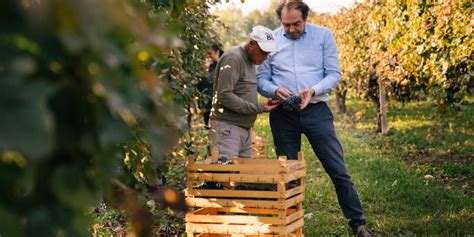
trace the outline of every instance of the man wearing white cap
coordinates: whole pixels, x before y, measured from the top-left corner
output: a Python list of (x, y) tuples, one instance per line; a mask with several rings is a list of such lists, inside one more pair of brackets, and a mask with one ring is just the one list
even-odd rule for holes
[(216, 78), (214, 79), (213, 96), (213, 105), (211, 111), (211, 116), (209, 138), (212, 148), (218, 150), (223, 157), (238, 157), (249, 158), (252, 154), (251, 130), (258, 114), (264, 112), (268, 112), (278, 105), (267, 102), (258, 103), (257, 98), (257, 89), (256, 70), (255, 65), (260, 65), (267, 57), (272, 52), (278, 51), (278, 47), (271, 30), (262, 26), (254, 26), (250, 36), (250, 40), (243, 46), (237, 46), (226, 51), (222, 56), (217, 65)]

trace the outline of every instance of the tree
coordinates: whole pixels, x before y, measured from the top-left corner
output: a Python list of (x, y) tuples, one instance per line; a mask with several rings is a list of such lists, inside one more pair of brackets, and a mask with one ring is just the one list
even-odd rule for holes
[(335, 15), (327, 17), (316, 17), (309, 20), (319, 21), (333, 29), (339, 48), (344, 81), (343, 85), (361, 95), (371, 99), (378, 111), (378, 131), (387, 131), (382, 118), (385, 117), (386, 109), (384, 91), (391, 87), (395, 90), (388, 94), (401, 101), (415, 97), (421, 99), (431, 100), (435, 105), (437, 113), (433, 113), (438, 122), (447, 111), (461, 111), (464, 99), (471, 91), (472, 85), (472, 74), (468, 73), (471, 69), (472, 61), (472, 50), (467, 50), (473, 42), (472, 27), (461, 22), (468, 22), (472, 12), (472, 5), (469, 1), (461, 0), (427, 2), (423, 1), (368, 1), (356, 4), (353, 8), (343, 10)]
[(243, 25), (243, 29), (245, 30), (246, 35), (250, 34), (250, 31), (251, 33), (253, 27), (257, 25), (262, 25), (270, 29), (275, 29), (279, 27), (280, 26), (279, 21), (279, 20), (275, 11), (278, 5), (278, 1), (276, 0), (272, 0), (271, 4), (270, 5), (267, 9), (263, 10), (257, 9), (251, 12), (245, 17)]
[(231, 6), (224, 10), (218, 10), (213, 13), (218, 17), (220, 22), (222, 22), (222, 26), (218, 26), (219, 30), (218, 33), (220, 40), (225, 48), (228, 48), (243, 44), (247, 40), (248, 36), (245, 31), (242, 19), (244, 18), (243, 14), (241, 10), (235, 6)]

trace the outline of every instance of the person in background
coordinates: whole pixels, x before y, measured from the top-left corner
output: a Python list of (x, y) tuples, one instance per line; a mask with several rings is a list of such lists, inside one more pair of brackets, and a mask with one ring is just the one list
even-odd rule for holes
[(215, 78), (213, 88), (213, 100), (210, 118), (210, 123), (209, 140), (211, 145), (211, 149), (217, 149), (222, 157), (237, 157), (250, 158), (252, 154), (252, 148), (251, 131), (258, 114), (264, 112), (269, 112), (278, 105), (267, 102), (259, 103), (257, 97), (256, 65), (260, 65), (267, 57), (270, 52), (276, 52), (278, 49), (271, 30), (261, 26), (255, 26), (250, 34), (250, 40), (243, 46), (237, 46), (226, 51), (222, 56), (217, 65)]
[(224, 52), (222, 49), (222, 45), (218, 43), (214, 43), (211, 47), (207, 53), (206, 64), (208, 74), (207, 78), (203, 79), (201, 86), (206, 96), (206, 101), (202, 108), (203, 112), (204, 122), (206, 128), (209, 128), (209, 121), (210, 111), (212, 107), (212, 94), (214, 79), (215, 78), (217, 62)]
[[(301, 150), (301, 134), (305, 135), (309, 141), (315, 153), (334, 184), (340, 206), (353, 231), (356, 236), (372, 236), (366, 225), (361, 203), (358, 195), (345, 164), (342, 147), (336, 135), (334, 127), (333, 116), (327, 104), (329, 92), (335, 89), (341, 78), (338, 55), (335, 40), (332, 33), (329, 29), (306, 22), (309, 10), (307, 4), (300, 0), (285, 1), (279, 5), (276, 11), (281, 23), (281, 27), (275, 30), (274, 34), (278, 43), (279, 52), (272, 53), (264, 63), (259, 67), (257, 75), (258, 83), (258, 91), (264, 96), (280, 100), (280, 104), (284, 105), (290, 101), (298, 101), (299, 105), (298, 109), (285, 109), (285, 106), (280, 106), (270, 112), (270, 124), (276, 150), (277, 156), (286, 156), (290, 159), (297, 159), (297, 152)], [(299, 100), (294, 100), (295, 96)]]

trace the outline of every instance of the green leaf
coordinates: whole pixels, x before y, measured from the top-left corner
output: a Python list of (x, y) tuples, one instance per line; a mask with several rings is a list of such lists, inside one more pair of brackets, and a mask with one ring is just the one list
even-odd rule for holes
[(37, 159), (42, 157), (49, 153), (52, 147), (53, 122), (46, 106), (47, 95), (49, 91), (48, 87), (44, 84), (33, 82), (27, 83), (11, 75), (0, 75), (0, 150), (18, 151), (26, 156), (26, 158)]
[(17, 216), (7, 208), (5, 208), (0, 202), (0, 216), (2, 217), (2, 221), (0, 223), (0, 236), (21, 236), (18, 226), (17, 226), (19, 221)]
[(86, 206), (91, 206), (96, 205), (99, 199), (98, 195), (97, 195), (91, 186), (85, 184), (84, 177), (77, 177), (76, 174), (80, 172), (78, 167), (72, 167), (63, 166), (56, 168), (51, 178), (52, 189), (57, 198), (63, 203), (67, 205), (76, 209), (82, 209)]
[(99, 141), (103, 147), (112, 146), (126, 142), (131, 136), (130, 128), (122, 121), (118, 119), (109, 117), (109, 118), (105, 119), (99, 123)]

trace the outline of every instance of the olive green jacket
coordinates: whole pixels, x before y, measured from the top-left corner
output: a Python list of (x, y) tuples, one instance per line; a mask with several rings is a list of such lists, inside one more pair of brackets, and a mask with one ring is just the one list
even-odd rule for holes
[(236, 125), (247, 128), (251, 128), (256, 120), (257, 114), (262, 112), (262, 108), (257, 99), (257, 94), (256, 67), (249, 59), (246, 52), (242, 46), (238, 46), (226, 51), (222, 56), (217, 65), (216, 70), (216, 75), (213, 87), (213, 104), (211, 112), (211, 119), (227, 122)]

